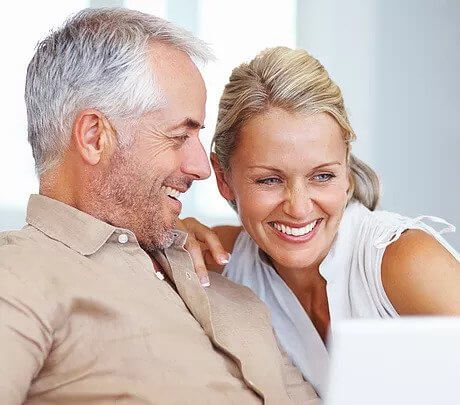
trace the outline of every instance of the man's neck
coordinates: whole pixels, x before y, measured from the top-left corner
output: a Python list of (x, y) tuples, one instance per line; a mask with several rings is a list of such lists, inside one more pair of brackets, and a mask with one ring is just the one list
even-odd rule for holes
[(77, 208), (77, 199), (75, 195), (75, 191), (72, 185), (72, 174), (66, 172), (65, 168), (59, 167), (46, 172), (39, 178), (39, 193), (45, 196)]

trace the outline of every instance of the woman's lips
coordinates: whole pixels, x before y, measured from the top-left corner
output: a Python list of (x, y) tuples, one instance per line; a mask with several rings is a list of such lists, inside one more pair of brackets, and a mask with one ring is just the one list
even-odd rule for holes
[(291, 227), (275, 221), (269, 223), (270, 227), (276, 235), (280, 238), (285, 241), (296, 243), (304, 243), (309, 241), (315, 236), (322, 221), (322, 217), (312, 222), (305, 226), (301, 227)]

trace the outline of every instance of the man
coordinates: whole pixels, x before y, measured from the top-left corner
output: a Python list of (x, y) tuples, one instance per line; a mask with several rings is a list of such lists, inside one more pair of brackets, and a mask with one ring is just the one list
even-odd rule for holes
[(193, 181), (209, 177), (209, 163), (197, 135), (204, 123), (206, 88), (192, 58), (207, 60), (207, 47), (188, 33), (163, 20), (137, 12), (120, 9), (83, 10), (41, 43), (28, 67), (25, 97), (27, 106), (30, 141), (40, 181), (40, 194), (30, 197), (25, 229), (0, 235), (0, 404), (31, 404), (255, 404), (316, 403), (316, 394), (278, 349), (265, 308), (250, 291), (214, 274), (210, 288), (203, 288), (195, 274), (188, 254), (184, 249), (185, 235), (173, 229), (182, 204), (176, 198), (188, 189)]

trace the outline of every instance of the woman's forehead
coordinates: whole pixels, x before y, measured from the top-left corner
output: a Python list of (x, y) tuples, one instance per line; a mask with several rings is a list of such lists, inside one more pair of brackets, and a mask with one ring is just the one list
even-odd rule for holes
[(239, 144), (236, 153), (240, 158), (252, 160), (269, 162), (274, 161), (288, 162), (293, 159), (303, 163), (307, 162), (316, 163), (331, 159), (340, 159), (346, 155), (346, 146), (343, 138), (341, 126), (327, 113), (320, 113), (312, 115), (298, 114), (293, 114), (280, 109), (273, 109), (267, 113), (258, 115), (245, 124), (240, 131)]

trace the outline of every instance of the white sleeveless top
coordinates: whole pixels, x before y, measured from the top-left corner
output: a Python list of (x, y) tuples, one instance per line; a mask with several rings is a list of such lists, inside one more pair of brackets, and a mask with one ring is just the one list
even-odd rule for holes
[[(353, 318), (386, 318), (398, 316), (383, 288), (381, 277), (381, 264), (385, 248), (400, 237), (401, 233), (408, 229), (421, 229), (434, 236), (459, 262), (460, 256), (439, 234), (454, 231), (455, 227), (438, 217), (423, 216), (412, 219), (393, 213), (382, 211), (370, 211), (360, 203), (352, 200), (346, 208), (335, 239), (328, 254), (321, 264), (319, 271), (327, 283), (327, 293), (330, 315), (330, 325), (332, 330), (338, 320)], [(261, 251), (246, 232), (242, 231), (236, 241), (230, 262), (226, 265), (223, 274), (233, 281), (251, 288), (265, 303), (270, 309), (274, 329), (281, 345), (304, 376), (315, 388), (320, 397), (324, 397), (329, 359), (326, 347), (305, 311), (294, 294), (272, 267), (265, 253)], [(438, 231), (423, 222), (424, 219), (443, 224), (444, 228)]]

